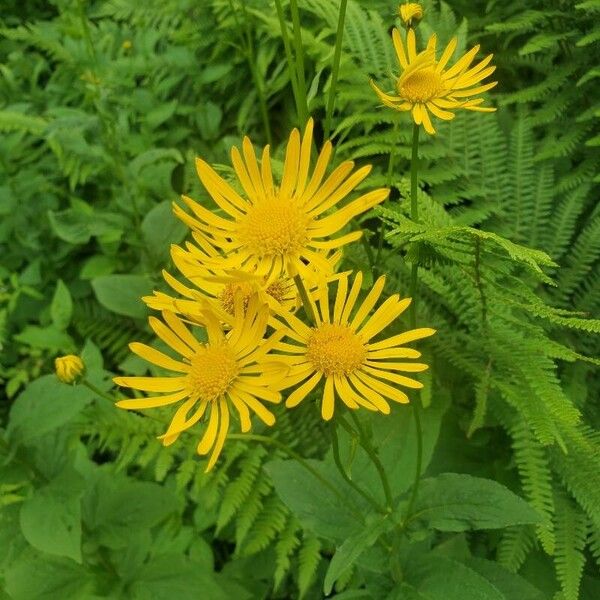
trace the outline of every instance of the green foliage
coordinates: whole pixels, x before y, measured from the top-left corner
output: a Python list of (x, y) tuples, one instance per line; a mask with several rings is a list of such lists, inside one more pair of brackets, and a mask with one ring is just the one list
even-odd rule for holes
[[(0, 595), (13, 600), (72, 598), (197, 598), (200, 589), (207, 598), (316, 598), (335, 593), (339, 598), (540, 600), (544, 597), (593, 600), (600, 560), (599, 316), (600, 310), (599, 107), (598, 33), (593, 25), (600, 9), (597, 1), (511, 3), (428, 0), (417, 33), (420, 45), (435, 31), (440, 49), (456, 34), (460, 53), (479, 41), (497, 65), (496, 114), (460, 113), (419, 144), (419, 221), (409, 218), (410, 118), (378, 105), (369, 78), (390, 89), (398, 69), (388, 30), (399, 20), (390, 2), (348, 0), (333, 124), (336, 164), (347, 159), (374, 165), (367, 186), (390, 185), (390, 200), (360, 221), (370, 253), (358, 244), (349, 247), (340, 268), (364, 270), (367, 288), (379, 272), (387, 275), (386, 292), (408, 295), (412, 264), (419, 264), (419, 286), (414, 300), (419, 324), (439, 331), (424, 347), (424, 361), (431, 365), (424, 391), (410, 399), (423, 402), (423, 476), (410, 518), (405, 518), (414, 489), (417, 437), (412, 407), (397, 405), (389, 416), (362, 415), (336, 423), (343, 478), (331, 450), (330, 433), (311, 402), (292, 410), (276, 406), (277, 426), (252, 431), (271, 440), (230, 438), (215, 471), (204, 474), (205, 461), (194, 454), (199, 428), (165, 449), (157, 441), (171, 415), (168, 407), (145, 415), (117, 410), (104, 394), (115, 395), (110, 379), (115, 373), (145, 374), (147, 366), (127, 352), (130, 341), (152, 342), (141, 297), (161, 286), (160, 269), (170, 268), (170, 244), (182, 242), (187, 229), (172, 216), (171, 206), (182, 193), (206, 200), (195, 173), (194, 156), (202, 156), (229, 179), (228, 149), (247, 133), (259, 147), (272, 137), (272, 155), (279, 162), (290, 128), (298, 123), (275, 6), (257, 0), (57, 2), (7, 3), (0, 20), (0, 376), (4, 391), (0, 412)], [(338, 20), (339, 1), (299, 0), (310, 107), (319, 147)], [(80, 352), (92, 387), (61, 384), (51, 373), (56, 355)], [(255, 59), (269, 118), (269, 134), (262, 123), (259, 92), (249, 56)], [(387, 475), (392, 502), (385, 496), (378, 464)], [(403, 316), (388, 329), (391, 335), (409, 326)], [(386, 227), (380, 254), (377, 250), (380, 222)]]

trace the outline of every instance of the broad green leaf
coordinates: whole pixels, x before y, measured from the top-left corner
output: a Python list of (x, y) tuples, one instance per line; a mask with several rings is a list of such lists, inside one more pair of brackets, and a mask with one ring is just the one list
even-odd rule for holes
[(525, 501), (505, 487), (495, 481), (463, 474), (445, 473), (435, 477), (423, 480), (419, 488), (418, 499), (412, 517), (426, 520), (430, 527), (443, 531), (464, 531), (470, 529), (496, 529), (514, 525), (539, 523), (541, 519), (537, 512)]
[(304, 527), (321, 536), (335, 540), (344, 540), (361, 529), (360, 514), (355, 514), (350, 505), (354, 494), (343, 481), (337, 480), (337, 475), (322, 462), (314, 460), (305, 461), (337, 489), (340, 495), (336, 494), (305, 468), (294, 460), (274, 460), (263, 466), (273, 479), (276, 492)]
[(58, 279), (50, 309), (50, 312), (53, 324), (60, 330), (66, 329), (70, 323), (73, 309), (73, 303), (69, 290), (62, 280)]
[(23, 503), (20, 513), (20, 521), (22, 532), (26, 540), (35, 548), (51, 555), (60, 556), (71, 558), (77, 562), (81, 562), (81, 498), (84, 487), (82, 478), (73, 471), (63, 474), (45, 486), (36, 490), (33, 495)]
[(5, 573), (6, 588), (12, 600), (55, 600), (59, 599), (78, 600), (91, 600), (94, 589), (94, 578), (91, 571), (69, 559), (52, 557), (47, 555), (39, 556), (32, 553), (26, 553), (8, 567)]
[(222, 588), (213, 573), (187, 559), (184, 555), (176, 554), (166, 554), (153, 557), (136, 575), (131, 585), (131, 597), (135, 600), (174, 600), (197, 600), (201, 597), (213, 600), (229, 600), (230, 596)]
[(178, 244), (184, 237), (187, 230), (186, 226), (178, 219), (173, 214), (171, 201), (164, 201), (153, 208), (146, 214), (141, 226), (145, 243), (151, 255), (164, 262), (168, 260), (171, 244)]
[(487, 580), (500, 590), (508, 600), (515, 598), (522, 600), (544, 600), (544, 594), (521, 576), (509, 571), (494, 561), (485, 560), (480, 558), (471, 558), (465, 563), (469, 568), (476, 572)]
[(152, 290), (152, 285), (149, 279), (140, 275), (116, 274), (97, 277), (92, 280), (92, 286), (99, 302), (106, 308), (113, 312), (118, 314), (136, 318), (143, 318), (147, 313), (146, 309), (141, 297), (150, 294)]
[(354, 535), (346, 539), (337, 549), (330, 563), (324, 579), (323, 590), (326, 595), (330, 594), (336, 581), (346, 570), (352, 566), (364, 551), (375, 543), (382, 533), (391, 528), (393, 524), (390, 519), (382, 519), (374, 523), (369, 523), (365, 529)]
[[(494, 585), (475, 571), (457, 561), (429, 554), (426, 558), (411, 561), (406, 570), (407, 583), (414, 587), (420, 596), (412, 596), (419, 599), (421, 595), (428, 600), (516, 600), (507, 597)], [(398, 600), (402, 597), (397, 595), (391, 597)]]
[(131, 532), (140, 530), (154, 526), (177, 510), (177, 500), (171, 491), (165, 487), (154, 483), (133, 480), (123, 475), (116, 474), (109, 467), (98, 469), (95, 475), (95, 481), (89, 485), (83, 499), (83, 507), (84, 521), (89, 530), (96, 536), (101, 543), (111, 548), (122, 548), (128, 545)]
[(62, 383), (53, 375), (47, 375), (32, 382), (17, 398), (11, 408), (8, 430), (10, 437), (18, 443), (26, 444), (45, 433), (49, 432), (68, 423), (81, 412), (93, 397), (93, 393), (87, 388), (81, 385), (71, 386)]
[(73, 340), (66, 332), (59, 329), (54, 325), (43, 327), (31, 325), (25, 327), (23, 331), (13, 337), (22, 343), (32, 347), (51, 351), (53, 353), (70, 353), (74, 351), (75, 347)]

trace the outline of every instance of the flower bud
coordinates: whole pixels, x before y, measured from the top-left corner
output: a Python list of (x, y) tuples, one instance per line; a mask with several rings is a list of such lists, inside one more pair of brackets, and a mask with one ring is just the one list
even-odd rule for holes
[(410, 27), (413, 26), (413, 21), (417, 22), (421, 20), (423, 16), (423, 10), (420, 4), (416, 3), (412, 3), (407, 3), (399, 5), (399, 14), (401, 19), (406, 27)]
[(64, 355), (66, 356), (59, 357), (55, 359), (55, 372), (58, 379), (64, 383), (69, 384), (76, 383), (82, 376), (85, 370), (85, 365), (79, 356), (73, 355)]

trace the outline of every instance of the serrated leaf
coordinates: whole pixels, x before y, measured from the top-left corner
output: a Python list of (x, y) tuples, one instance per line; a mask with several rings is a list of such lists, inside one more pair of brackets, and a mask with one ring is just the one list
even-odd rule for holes
[(443, 531), (457, 532), (472, 529), (495, 529), (524, 524), (536, 524), (542, 521), (541, 517), (528, 503), (505, 487), (495, 481), (463, 474), (446, 473), (424, 480), (421, 483), (413, 517), (426, 520), (430, 527)]

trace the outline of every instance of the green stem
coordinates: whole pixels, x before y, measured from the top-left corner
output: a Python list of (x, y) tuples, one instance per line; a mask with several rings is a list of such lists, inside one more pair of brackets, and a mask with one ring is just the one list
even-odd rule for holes
[(108, 400), (114, 405), (116, 399), (107, 393), (102, 391), (93, 384), (86, 379), (82, 379), (80, 383), (85, 386), (93, 392), (99, 396), (104, 398)]
[[(410, 516), (417, 498), (422, 469), (423, 439), (420, 414), (421, 408), (419, 397), (412, 405), (415, 422), (417, 441), (417, 450), (415, 478), (410, 499), (406, 510), (406, 514), (403, 522), (406, 524)], [(411, 199), (410, 216), (413, 221), (418, 221), (418, 147), (420, 126), (414, 124), (413, 129), (411, 164)], [(412, 298), (410, 314), (410, 322), (412, 328), (416, 328), (416, 320), (417, 315), (416, 310), (416, 295), (418, 283), (418, 264), (415, 260), (411, 267), (410, 296)]]
[[(228, 434), (226, 438), (230, 439), (246, 441), (256, 441), (270, 444), (278, 448), (283, 451), (296, 461), (309, 472), (325, 487), (330, 491), (347, 507), (347, 498), (343, 496), (336, 487), (332, 484), (315, 469), (311, 466), (309, 462), (285, 444), (274, 438), (256, 434)], [(362, 521), (362, 517), (358, 512), (352, 511), (357, 518)]]
[(285, 21), (281, 0), (275, 0), (275, 3), (277, 11), (284, 48), (292, 90), (298, 114), (300, 116), (300, 104), (298, 90), (298, 84), (296, 74), (295, 67), (290, 44), (287, 32), (287, 25)]
[(272, 138), (265, 92), (265, 85), (264, 78), (260, 77), (256, 63), (250, 27), (250, 22), (246, 8), (245, 0), (240, 0), (242, 9), (245, 26), (244, 31), (240, 26), (232, 0), (230, 0), (230, 4), (233, 15), (240, 32), (240, 36), (245, 42), (246, 55), (253, 79), (256, 87), (263, 124), (268, 144), (272, 144)]
[(339, 12), (335, 47), (332, 68), (332, 77), (329, 91), (329, 95), (326, 110), (326, 115), (324, 131), (324, 138), (329, 139), (331, 128), (331, 121), (335, 103), (335, 94), (337, 83), (341, 53), (347, 2), (347, 0), (341, 0)]
[[(418, 150), (420, 126), (415, 124), (413, 126), (411, 165), (410, 175), (411, 179), (410, 216), (413, 221), (417, 222), (419, 217), (418, 204)], [(418, 265), (416, 258), (411, 267), (410, 292), (409, 294), (412, 299), (409, 312), (411, 325), (414, 329), (416, 326), (416, 295), (418, 284)]]
[(385, 509), (379, 505), (377, 501), (372, 496), (361, 489), (350, 477), (347, 473), (342, 463), (339, 450), (339, 444), (335, 422), (331, 422), (330, 426), (332, 447), (334, 461), (340, 473), (345, 481), (377, 511), (385, 514)]
[(410, 214), (413, 221), (418, 221), (418, 200), (417, 196), (418, 188), (418, 150), (420, 126), (414, 123), (413, 128), (411, 161), (411, 210)]
[[(350, 411), (350, 415), (353, 420), (359, 435), (359, 442), (373, 463), (379, 475), (386, 500), (386, 511), (391, 512), (393, 504), (393, 497), (388, 479), (383, 466), (375, 450), (370, 443), (362, 427), (358, 418), (353, 411)], [(352, 432), (352, 428), (340, 417), (339, 421), (348, 431)]]
[(301, 127), (304, 127), (308, 119), (308, 108), (304, 64), (304, 53), (302, 41), (300, 21), (297, 0), (290, 0), (290, 6), (292, 19), (295, 49), (296, 69), (296, 73), (298, 88), (298, 111)]
[(422, 471), (423, 438), (420, 413), (421, 410), (419, 398), (413, 403), (412, 403), (416, 429), (417, 441), (417, 454), (415, 476), (412, 491), (403, 521), (404, 527), (409, 520), (417, 498)]
[[(396, 144), (394, 144), (391, 149), (389, 154), (386, 181), (386, 187), (390, 188), (391, 187), (393, 171), (396, 157)], [(381, 220), (378, 234), (377, 251), (374, 265), (378, 267), (382, 252), (385, 230), (385, 224), (383, 220)], [(393, 137), (396, 137), (398, 123), (395, 119), (393, 130)]]
[(298, 290), (305, 312), (310, 321), (312, 325), (316, 325), (317, 322), (312, 303), (310, 302), (308, 294), (301, 277), (299, 274), (294, 276), (294, 281)]

